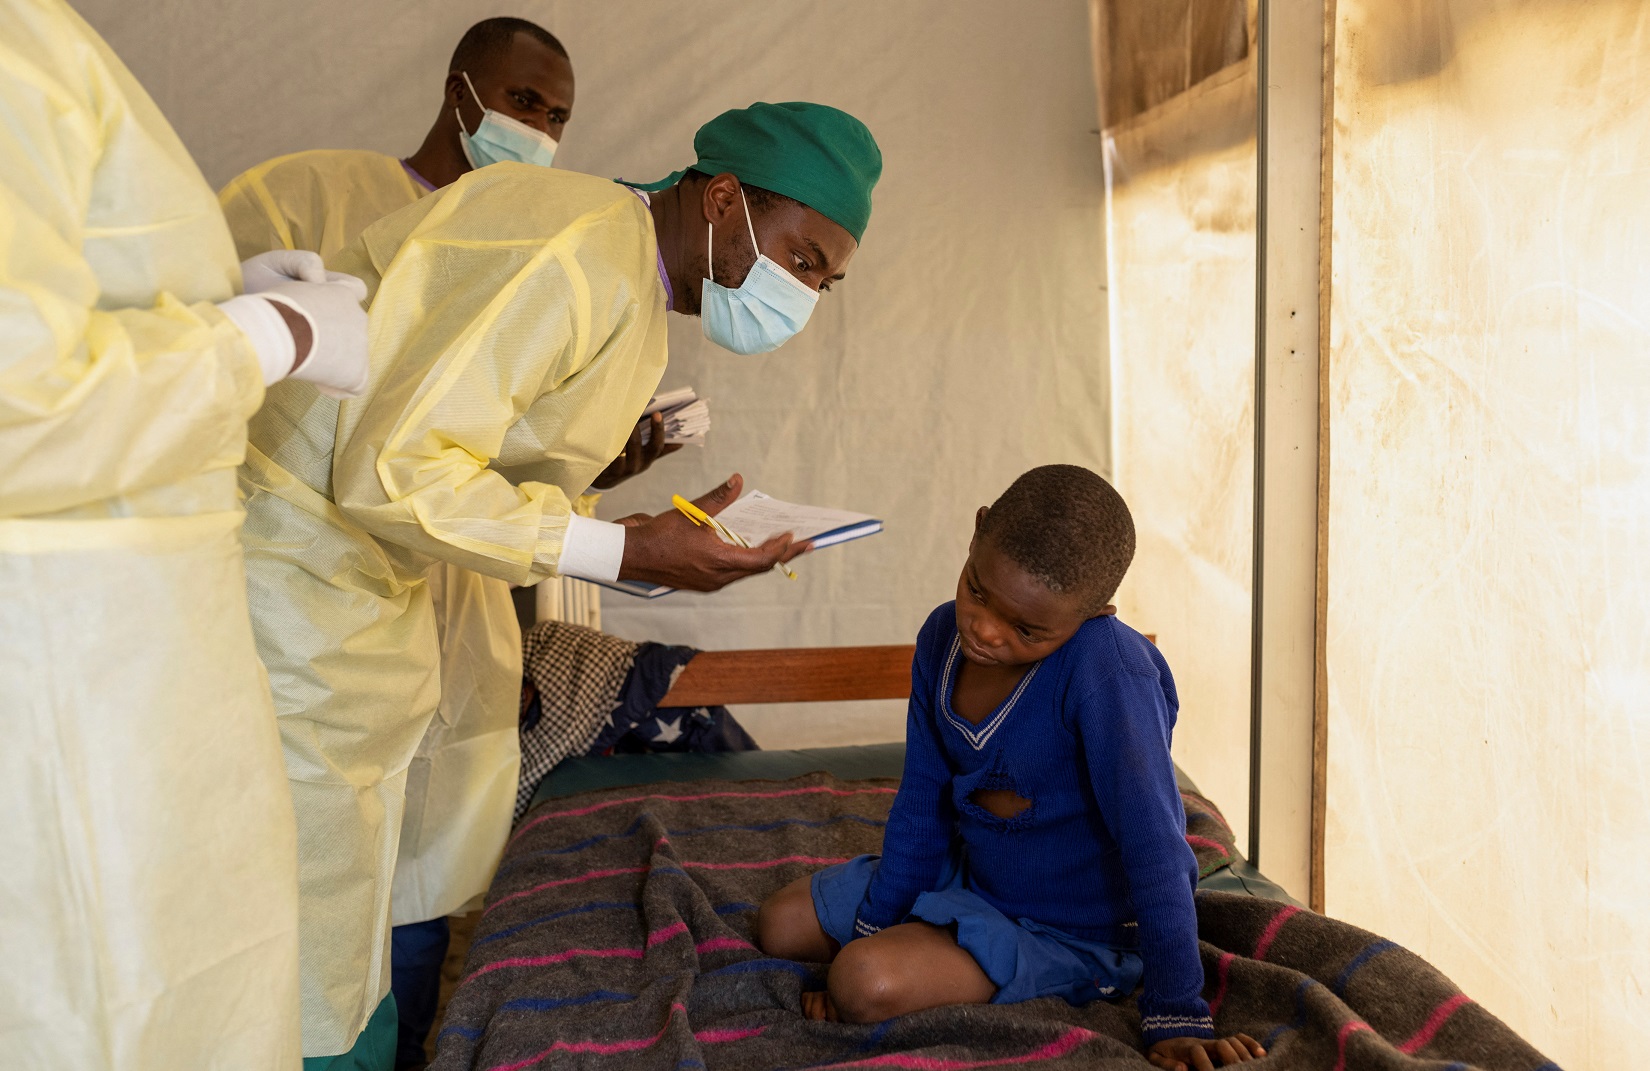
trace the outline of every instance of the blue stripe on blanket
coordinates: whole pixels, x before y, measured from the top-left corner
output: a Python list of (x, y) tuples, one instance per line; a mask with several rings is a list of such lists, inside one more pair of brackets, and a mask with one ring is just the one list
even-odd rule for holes
[(759, 958), (736, 962), (719, 968), (703, 972), (700, 977), (708, 977), (720, 975), (731, 975), (775, 971), (784, 971), (806, 978), (811, 977), (815, 970), (801, 963), (786, 960), (766, 958)]
[(1332, 985), (1332, 990), (1338, 997), (1345, 998), (1347, 988), (1354, 974), (1371, 960), (1382, 953), (1399, 947), (1395, 942), (1383, 939), (1372, 943), (1359, 952), (1346, 966)]
[(600, 910), (623, 910), (634, 913), (637, 906), (634, 902), (611, 902), (597, 901), (573, 908), (538, 917), (479, 938), (472, 942), (472, 947), (478, 946), (509, 937), (532, 927), (560, 919)]
[(518, 998), (505, 1002), (499, 1006), (499, 1012), (514, 1011), (542, 1012), (600, 1002), (628, 1002), (637, 999), (635, 994), (604, 990), (597, 990), (580, 996), (561, 998)]
[(1306, 993), (1318, 983), (1313, 978), (1305, 978), (1297, 986), (1294, 994), (1295, 1014), (1291, 1022), (1274, 1028), (1261, 1043), (1263, 1048), (1270, 1052), (1276, 1042), (1284, 1033), (1304, 1028), (1308, 1020), (1308, 1012), (1305, 1001)]

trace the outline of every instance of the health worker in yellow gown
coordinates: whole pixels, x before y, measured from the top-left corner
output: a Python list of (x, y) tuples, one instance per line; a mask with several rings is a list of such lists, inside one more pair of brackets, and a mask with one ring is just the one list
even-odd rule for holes
[[(391, 898), (392, 986), (399, 1023), (398, 1063), (418, 1063), (434, 1016), (448, 934), (446, 917), (480, 900), (503, 849), (514, 807), (520, 756), (517, 729), (521, 674), (521, 638), (509, 582), (439, 561), (427, 574), (440, 652), (438, 708), (406, 774), (405, 806)], [(331, 258), (370, 224), (480, 166), (506, 159), (549, 167), (573, 110), (575, 86), (571, 62), (560, 40), (530, 21), (502, 17), (482, 21), (465, 32), (447, 65), (442, 106), (420, 149), (406, 160), (367, 150), (312, 150), (275, 158), (243, 172), (224, 187), (219, 198), (241, 257), (276, 249), (308, 249)], [(639, 430), (594, 485), (608, 489), (680, 447), (665, 445), (661, 420), (644, 446)], [(575, 512), (592, 517), (597, 494), (575, 499)]]
[(267, 686), (248, 620), (235, 473), (244, 455), (247, 421), (273, 380), (303, 374), (337, 394), (365, 382), (367, 324), (359, 281), (328, 281), (317, 256), (260, 258), (241, 267), (209, 186), (156, 105), (97, 34), (61, 0), (7, 0), (0, 12), (0, 504), (0, 846), (0, 1067), (57, 1070), (296, 1069), (299, 1060), (298, 921), (294, 818)]
[[(577, 516), (570, 505), (624, 448), (666, 365), (665, 312), (699, 315), (708, 338), (739, 354), (771, 351), (804, 327), (821, 293), (842, 275), (868, 222), (881, 156), (864, 125), (835, 108), (791, 102), (725, 112), (698, 131), (696, 164), (646, 188), (512, 161), (481, 167), (372, 225), (328, 266), (365, 278), (371, 291), (370, 376), (364, 397), (340, 403), (303, 386), (275, 389), (255, 420), (241, 483), (248, 497), (247, 557), (254, 627), (275, 695), (299, 825), (304, 1046), (309, 1057), (347, 1052), (388, 993), (388, 923), (408, 769), (439, 701), (439, 663), (427, 573), (438, 560), (521, 585), (554, 575), (645, 580), (705, 591), (766, 571), (804, 549), (783, 535), (757, 548), (731, 547), (675, 511), (614, 524)], [(737, 476), (701, 500), (713, 513), (739, 494)]]

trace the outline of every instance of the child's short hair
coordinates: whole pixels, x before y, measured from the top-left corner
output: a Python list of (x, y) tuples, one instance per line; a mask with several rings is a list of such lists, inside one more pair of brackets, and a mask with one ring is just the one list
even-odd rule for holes
[(996, 500), (979, 526), (978, 535), (991, 541), (998, 551), (1057, 593), (1082, 594), (1087, 612), (1098, 613), (1113, 597), (1132, 560), (1136, 545), (1133, 519), (1121, 495), (1100, 476), (1082, 466), (1048, 464), (1025, 472)]

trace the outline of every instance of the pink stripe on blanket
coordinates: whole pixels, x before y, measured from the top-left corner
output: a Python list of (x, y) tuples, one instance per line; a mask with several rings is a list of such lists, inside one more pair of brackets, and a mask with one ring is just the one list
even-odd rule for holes
[(651, 948), (674, 937), (688, 932), (686, 921), (678, 921), (652, 932), (646, 937), (645, 946)]
[(1280, 910), (1269, 923), (1258, 940), (1251, 958), (1258, 960), (1264, 960), (1269, 949), (1284, 924), (1290, 918), (1299, 913), (1300, 908), (1290, 905)]
[(1398, 1046), (1399, 1051), (1408, 1054), (1413, 1054), (1430, 1042), (1436, 1033), (1460, 1008), (1473, 1002), (1464, 994), (1456, 994), (1439, 1005), (1419, 1030), (1410, 1038)]
[[(734, 870), (763, 869), (792, 864), (831, 865), (844, 862), (843, 858), (794, 855), (768, 860), (722, 863), (691, 861), (681, 861), (676, 864), (684, 868), (712, 870)], [(647, 873), (648, 867), (631, 867), (594, 870), (573, 878), (555, 879), (503, 897), (486, 907), (482, 912), (484, 916), (506, 904), (548, 889), (613, 876)]]
[(1359, 1032), (1373, 1032), (1372, 1027), (1360, 1020), (1354, 1020), (1347, 1023), (1340, 1028), (1337, 1038), (1338, 1048), (1338, 1058), (1333, 1071), (1346, 1071), (1346, 1050), (1349, 1037), (1353, 1034)]
[[(648, 1038), (609, 1042), (584, 1041), (580, 1042), (557, 1041), (549, 1047), (526, 1059), (507, 1064), (494, 1065), (488, 1071), (522, 1071), (559, 1052), (610, 1055), (637, 1051), (651, 1047), (662, 1040), (669, 1028), (671, 1020), (679, 1013), (685, 1015), (686, 1008), (678, 1003), (672, 1005), (664, 1025), (659, 1032)], [(714, 1029), (696, 1032), (693, 1037), (700, 1043), (711, 1044), (741, 1040), (761, 1035), (765, 1031), (765, 1027), (742, 1029)]]
[[(629, 948), (608, 949), (573, 949), (558, 953), (533, 957), (518, 957), (501, 960), (483, 966), (464, 978), (463, 983), (496, 970), (506, 968), (547, 966), (578, 958), (619, 958), (644, 959), (644, 950)], [(746, 942), (735, 937), (719, 936), (697, 943), (694, 950), (699, 953), (734, 950), (747, 951), (753, 947)], [(646, 949), (688, 932), (688, 927), (683, 920), (651, 932), (646, 939)]]
[(1228, 952), (1223, 952), (1218, 959), (1216, 972), (1217, 976), (1216, 987), (1213, 998), (1209, 1002), (1209, 1011), (1211, 1018), (1216, 1014), (1227, 992), (1229, 977), (1229, 969), (1232, 962), (1236, 957), (1234, 953)]
[(578, 958), (620, 958), (643, 959), (643, 950), (630, 948), (609, 949), (573, 949), (550, 955), (531, 957), (519, 957), (495, 961), (480, 968), (465, 977), (460, 984), (465, 984), (478, 977), (499, 969), (522, 967), (534, 967), (551, 965)]
[(1021, 1056), (969, 1061), (937, 1058), (908, 1053), (895, 1053), (848, 1062), (827, 1065), (821, 1069), (886, 1067), (912, 1071), (971, 1071), (978, 1068), (1028, 1064), (1063, 1057), (1080, 1044), (1098, 1035), (1083, 1028), (1073, 1027), (1056, 1040)]
[(551, 888), (564, 886), (602, 878), (622, 875), (647, 873), (648, 867), (617, 868), (594, 870), (573, 878), (559, 879), (539, 884), (529, 889), (514, 893), (504, 897), (487, 906), (481, 914), (485, 915), (505, 904)]
[(540, 815), (522, 826), (509, 840), (512, 844), (530, 829), (550, 819), (582, 816), (615, 806), (648, 800), (666, 800), (687, 802), (728, 798), (769, 799), (784, 798), (802, 795), (823, 794), (842, 797), (864, 794), (877, 794), (892, 795), (898, 790), (890, 787), (879, 787), (845, 790), (822, 785), (802, 788), (767, 792), (721, 792), (681, 796), (658, 794), (648, 794), (606, 801), (584, 807)]
[(1229, 854), (1227, 847), (1217, 841), (1191, 834), (1186, 834), (1184, 838), (1188, 844), (1194, 847), (1202, 847), (1215, 850), (1223, 854)]
[(846, 858), (829, 858), (794, 855), (775, 859), (760, 861), (720, 863), (706, 862), (682, 861), (678, 865), (688, 868), (714, 870), (762, 869), (795, 863), (813, 865), (832, 865), (846, 862)]
[(712, 1029), (696, 1032), (694, 1036), (696, 1041), (709, 1044), (729, 1042), (748, 1039), (762, 1035), (765, 1031), (765, 1027), (755, 1027), (740, 1029)]

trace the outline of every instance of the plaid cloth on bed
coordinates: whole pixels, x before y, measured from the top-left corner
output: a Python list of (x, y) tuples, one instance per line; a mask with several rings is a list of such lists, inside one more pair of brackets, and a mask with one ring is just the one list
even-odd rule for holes
[[(543, 621), (523, 635), (523, 667), (530, 687), (523, 690), (523, 722), (520, 733), (522, 760), (514, 818), (519, 819), (524, 813), (544, 776), (566, 757), (585, 754), (609, 723), (614, 704), (632, 668), (641, 645), (583, 627), (555, 621)], [(535, 698), (538, 714), (533, 719), (527, 716)]]

